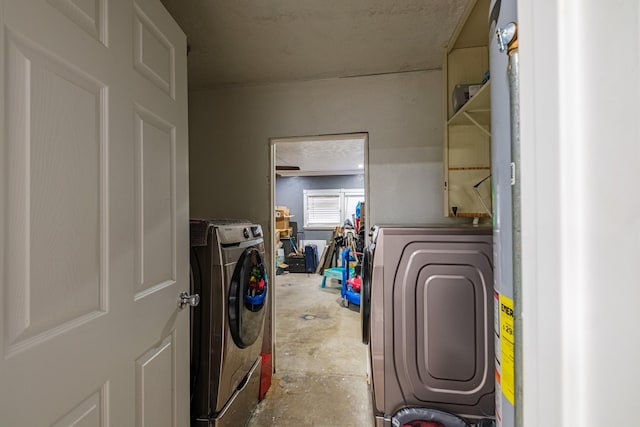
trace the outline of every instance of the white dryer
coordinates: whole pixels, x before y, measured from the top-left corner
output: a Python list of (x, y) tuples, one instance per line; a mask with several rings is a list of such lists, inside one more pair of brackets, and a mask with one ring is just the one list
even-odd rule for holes
[(454, 426), (481, 423), (491, 423), (494, 416), (494, 382), (492, 229), (482, 227), (401, 226), (374, 226), (371, 244), (367, 247), (364, 257), (361, 313), (362, 317), (363, 341), (369, 344), (372, 379), (371, 383), (376, 426), (415, 425), (406, 420), (412, 415), (426, 422), (429, 417), (433, 425)]

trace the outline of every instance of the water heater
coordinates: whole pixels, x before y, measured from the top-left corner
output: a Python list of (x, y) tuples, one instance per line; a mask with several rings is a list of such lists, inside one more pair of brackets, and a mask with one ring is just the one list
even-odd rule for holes
[(497, 29), (517, 20), (517, 0), (492, 0), (489, 10), (489, 54), (491, 85), (491, 153), (492, 195), (494, 254), (494, 299), (495, 315), (494, 319), (496, 371), (496, 420), (498, 427), (515, 427), (515, 408), (513, 316), (513, 282), (512, 241), (511, 146), (510, 101), (508, 71), (508, 56), (499, 50), (496, 35)]

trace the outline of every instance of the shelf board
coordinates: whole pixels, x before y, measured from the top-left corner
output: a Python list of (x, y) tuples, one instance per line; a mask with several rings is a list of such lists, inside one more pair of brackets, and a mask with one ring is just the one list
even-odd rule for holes
[(489, 166), (478, 166), (476, 167), (449, 167), (448, 170), (451, 171), (460, 171), (479, 170), (491, 170), (491, 167)]
[(490, 80), (484, 84), (477, 93), (458, 110), (448, 121), (448, 125), (452, 126), (459, 125), (474, 125), (482, 127), (486, 132), (490, 126), (491, 118)]
[(478, 217), (481, 218), (489, 218), (490, 216), (488, 213), (484, 212), (461, 212), (463, 213), (459, 212), (455, 216), (452, 211), (449, 211), (449, 217), (453, 217), (472, 218)]

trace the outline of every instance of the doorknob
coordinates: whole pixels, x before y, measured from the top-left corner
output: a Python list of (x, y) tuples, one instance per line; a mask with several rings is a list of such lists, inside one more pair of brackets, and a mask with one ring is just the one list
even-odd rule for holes
[(188, 292), (184, 291), (180, 293), (179, 298), (179, 308), (182, 309), (187, 305), (189, 305), (193, 307), (198, 306), (200, 301), (200, 297), (199, 294), (195, 294), (189, 295)]

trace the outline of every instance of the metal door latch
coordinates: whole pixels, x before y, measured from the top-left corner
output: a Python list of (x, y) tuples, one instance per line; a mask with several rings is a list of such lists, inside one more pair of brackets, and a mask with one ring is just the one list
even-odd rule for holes
[(187, 305), (194, 307), (198, 306), (200, 301), (200, 297), (199, 294), (195, 294), (189, 295), (188, 292), (184, 291), (180, 293), (179, 298), (179, 308), (182, 309)]

